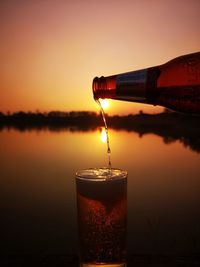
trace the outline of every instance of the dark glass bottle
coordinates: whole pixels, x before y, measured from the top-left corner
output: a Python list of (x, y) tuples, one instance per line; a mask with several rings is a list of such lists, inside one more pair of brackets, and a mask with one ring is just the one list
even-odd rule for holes
[(188, 113), (200, 114), (200, 52), (181, 56), (171, 60), (164, 64), (144, 69), (115, 75), (106, 77), (94, 78), (93, 83), (93, 94), (95, 99), (104, 98), (121, 100), (144, 103), (148, 104), (159, 105), (177, 111)]

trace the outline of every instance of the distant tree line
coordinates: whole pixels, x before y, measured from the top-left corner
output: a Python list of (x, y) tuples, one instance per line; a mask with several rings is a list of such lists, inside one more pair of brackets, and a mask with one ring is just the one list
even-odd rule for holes
[[(140, 137), (146, 134), (152, 133), (162, 137), (165, 143), (169, 143), (178, 140), (185, 146), (200, 153), (200, 117), (185, 115), (174, 112), (165, 112), (157, 114), (146, 114), (140, 111), (139, 114), (122, 116), (117, 115), (113, 116), (106, 116), (108, 127), (117, 130), (132, 131), (138, 133)], [(14, 113), (7, 113), (7, 114), (0, 112), (0, 130), (4, 128), (14, 128), (23, 131), (35, 129), (40, 130), (45, 129), (57, 131), (65, 130), (76, 131), (89, 131), (97, 129), (104, 126), (101, 114), (88, 111), (74, 111), (70, 112), (52, 111), (47, 113), (37, 112), (25, 112), (21, 111)]]
[(100, 114), (94, 113), (96, 112), (84, 111), (77, 111), (65, 112), (59, 111), (43, 112), (45, 113), (39, 112), (28, 112), (18, 111), (20, 112), (10, 113), (8, 112), (7, 114), (0, 112), (0, 125), (15, 126), (20, 126), (25, 128), (28, 127), (45, 127), (45, 126), (64, 127), (74, 126), (85, 127), (87, 128), (91, 126), (95, 126), (99, 125), (100, 121), (102, 120)]

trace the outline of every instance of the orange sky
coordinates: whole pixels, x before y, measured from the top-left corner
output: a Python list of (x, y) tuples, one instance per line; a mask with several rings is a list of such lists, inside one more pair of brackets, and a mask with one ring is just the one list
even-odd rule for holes
[[(143, 68), (164, 63), (174, 57), (200, 50), (200, 0), (98, 0), (0, 0), (0, 34), (1, 38), (0, 47), (0, 110), (5, 112), (22, 110), (29, 111), (42, 110), (40, 111), (59, 110), (65, 111), (72, 110), (90, 110), (97, 111), (97, 106), (93, 99), (91, 86), (93, 77), (103, 75), (105, 76)], [(134, 113), (141, 109), (147, 111), (156, 112), (161, 109), (150, 106), (124, 102), (112, 101), (109, 114)]]

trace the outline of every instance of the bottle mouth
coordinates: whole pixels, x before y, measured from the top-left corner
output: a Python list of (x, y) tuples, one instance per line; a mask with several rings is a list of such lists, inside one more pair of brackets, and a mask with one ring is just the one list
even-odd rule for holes
[(93, 80), (92, 88), (93, 92), (93, 96), (95, 100), (98, 100), (99, 98), (104, 99), (106, 98), (107, 92), (107, 87), (106, 78), (103, 76), (102, 75), (99, 79), (99, 77), (95, 77)]
[(96, 76), (93, 80), (92, 86), (93, 94), (94, 99), (97, 100), (98, 99), (97, 96), (98, 80), (100, 79), (97, 77)]

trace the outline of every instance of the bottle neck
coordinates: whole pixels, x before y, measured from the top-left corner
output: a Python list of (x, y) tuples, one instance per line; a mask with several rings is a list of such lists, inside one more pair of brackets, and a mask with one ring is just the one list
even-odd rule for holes
[(140, 102), (145, 103), (146, 101), (146, 89), (147, 73), (147, 69), (143, 69), (145, 70), (134, 71), (116, 75), (112, 76), (104, 77), (103, 76), (99, 78), (95, 77), (93, 81), (93, 93), (94, 99), (99, 99), (99, 98), (103, 99), (107, 98), (119, 100), (123, 100), (135, 102)]
[(133, 102), (148, 103), (154, 104), (156, 99), (157, 80), (160, 74), (159, 66), (154, 67), (130, 72), (129, 72), (112, 76), (104, 77), (103, 76), (99, 78), (98, 77), (94, 78), (93, 83), (93, 93), (94, 99), (104, 98), (129, 101)]
[(146, 94), (147, 74), (147, 69), (142, 69), (144, 70), (141, 70), (129, 72), (122, 74), (117, 75), (116, 84), (116, 99), (129, 101), (136, 102), (145, 103), (146, 101)]

